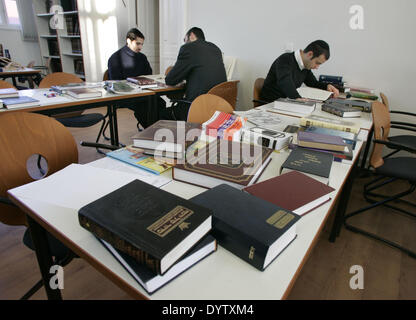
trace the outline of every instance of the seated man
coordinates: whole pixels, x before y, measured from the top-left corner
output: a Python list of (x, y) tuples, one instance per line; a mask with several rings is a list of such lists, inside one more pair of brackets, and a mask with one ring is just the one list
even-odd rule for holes
[(294, 52), (282, 54), (275, 60), (270, 69), (264, 83), (260, 96), (262, 100), (269, 102), (275, 101), (279, 98), (288, 98), (295, 99), (302, 98), (296, 90), (304, 83), (308, 86), (333, 92), (335, 98), (339, 95), (339, 91), (334, 86), (323, 84), (317, 81), (311, 70), (316, 69), (322, 64), (328, 60), (330, 56), (329, 46), (324, 40), (316, 40), (308, 45), (304, 50), (298, 50)]
[[(108, 74), (110, 80), (124, 80), (129, 77), (132, 77), (152, 74), (152, 69), (145, 55), (140, 52), (143, 46), (145, 37), (137, 28), (131, 28), (126, 35), (126, 45), (114, 53), (108, 60)], [(147, 102), (142, 102), (133, 107), (129, 107), (129, 109), (133, 110), (136, 118), (143, 127), (146, 127), (150, 125), (147, 120), (148, 109), (149, 107)]]
[(186, 90), (184, 98), (187, 102), (182, 102), (164, 110), (160, 110), (160, 115), (162, 119), (171, 120), (187, 120), (187, 115), (191, 102), (200, 95), (207, 93), (213, 87), (220, 83), (227, 81), (226, 74), (221, 51), (215, 44), (206, 41), (203, 31), (199, 28), (195, 27), (189, 30), (184, 38), (185, 43), (180, 49), (176, 63), (167, 75), (165, 80), (167, 85), (176, 85), (186, 79)]

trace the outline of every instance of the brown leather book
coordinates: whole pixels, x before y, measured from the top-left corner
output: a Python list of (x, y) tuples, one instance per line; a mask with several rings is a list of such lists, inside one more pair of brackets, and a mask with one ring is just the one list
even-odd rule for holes
[(335, 189), (308, 176), (297, 171), (292, 171), (281, 175), (253, 185), (245, 188), (243, 190), (257, 197), (270, 202), (276, 205), (300, 215), (303, 215), (309, 212), (330, 200), (330, 193), (335, 190)]
[(132, 137), (134, 146), (139, 148), (157, 150), (162, 154), (163, 152), (184, 153), (185, 149), (185, 142), (193, 142), (201, 133), (201, 125), (199, 124), (182, 121), (160, 120), (155, 123), (141, 132)]
[(212, 188), (220, 184), (225, 183), (239, 189), (255, 183), (269, 163), (271, 159), (272, 150), (261, 146), (219, 139), (213, 141), (197, 151), (192, 156), (187, 151), (186, 160), (183, 164), (177, 164), (173, 169), (173, 179), (189, 183), (206, 188)]

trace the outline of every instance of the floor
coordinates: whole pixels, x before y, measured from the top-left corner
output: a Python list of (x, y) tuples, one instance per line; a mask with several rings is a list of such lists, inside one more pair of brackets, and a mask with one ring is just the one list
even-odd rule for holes
[[(339, 237), (335, 243), (329, 243), (328, 238), (332, 223), (331, 215), (316, 245), (301, 272), (288, 297), (289, 300), (304, 299), (350, 299), (354, 300), (373, 299), (416, 299), (416, 260), (397, 250), (360, 235), (354, 233), (343, 228)], [(25, 229), (21, 227), (13, 227), (0, 224), (0, 299), (19, 299), (40, 277), (35, 255), (22, 244), (22, 237)], [(62, 294), (64, 299), (114, 299), (118, 300), (131, 299), (124, 292), (81, 259), (76, 259), (65, 268), (64, 287)], [(352, 218), (351, 222), (365, 226), (375, 232), (384, 234), (416, 251), (416, 221), (401, 214), (393, 214), (390, 209), (383, 208)], [(121, 109), (118, 114), (120, 141), (130, 143), (130, 138), (137, 132), (136, 123), (132, 112), (127, 109)], [(363, 185), (370, 178), (358, 178), (354, 184), (348, 212), (365, 204), (361, 194)], [(71, 130), (76, 140), (94, 141), (100, 125), (94, 127)], [(79, 147), (79, 163), (86, 163), (102, 157), (94, 148)], [(42, 287), (31, 299), (38, 300), (47, 298)], [(361, 283), (357, 280), (360, 273), (354, 266), (362, 266), (363, 278)], [(350, 285), (364, 285), (362, 289), (352, 289)], [(398, 190), (403, 184), (397, 184), (392, 187)], [(104, 113), (104, 109), (93, 110)], [(415, 203), (416, 196), (411, 198)]]

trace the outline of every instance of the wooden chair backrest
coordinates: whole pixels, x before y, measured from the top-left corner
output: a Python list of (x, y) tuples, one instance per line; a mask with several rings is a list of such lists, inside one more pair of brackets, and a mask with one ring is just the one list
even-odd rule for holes
[[(260, 95), (262, 89), (264, 84), (265, 79), (263, 78), (257, 78), (254, 83), (253, 92), (253, 100), (261, 100)], [(262, 103), (254, 102), (253, 101), (253, 106), (254, 108), (260, 106), (261, 104)]]
[(173, 67), (174, 66), (170, 66), (166, 68), (168, 69), (165, 70), (165, 76), (167, 76), (169, 72), (170, 72)]
[(75, 75), (73, 74), (62, 72), (56, 72), (54, 73), (49, 74), (44, 78), (43, 78), (39, 85), (39, 88), (50, 88), (51, 86), (58, 85), (62, 85), (70, 83), (79, 83), (83, 82), (83, 80)]
[[(51, 73), (46, 76), (46, 77), (42, 79), (39, 85), (39, 88), (50, 88), (51, 86), (58, 85), (62, 85), (70, 83), (82, 83), (83, 81), (82, 79), (73, 74), (62, 72), (54, 72), (56, 73)], [(83, 112), (82, 109), (81, 111), (66, 112), (53, 115), (55, 116), (53, 117), (60, 118), (80, 116)]]
[[(390, 126), (390, 113), (387, 107), (382, 103), (378, 101), (372, 102), (372, 112), (374, 131), (374, 138), (378, 140), (382, 140), (387, 141), (387, 137), (389, 136)], [(373, 149), (372, 154), (370, 160), (370, 165), (375, 168), (380, 167), (384, 162), (382, 155), (383, 144), (375, 143)]]
[(387, 98), (384, 94), (380, 92), (380, 97), (381, 95), (382, 102), (388, 109), (389, 110), (390, 110), (389, 103)]
[(0, 89), (16, 88), (13, 85), (8, 82), (4, 80), (0, 80)]
[(218, 96), (210, 94), (203, 94), (196, 98), (192, 103), (188, 113), (188, 122), (197, 123), (202, 123), (210, 119), (215, 112), (216, 111), (221, 111), (232, 114), (234, 110), (232, 106), (228, 102), (222, 98)]
[(109, 80), (109, 75), (108, 68), (104, 73), (103, 77), (103, 81)]
[(216, 95), (223, 98), (224, 99), (235, 109), (237, 100), (237, 94), (238, 90), (237, 85), (239, 81), (226, 81), (215, 86), (208, 91), (208, 94), (211, 94)]
[[(53, 118), (43, 115), (32, 113), (21, 112), (5, 113), (0, 114), (0, 156), (2, 163), (0, 167), (0, 196), (7, 197), (7, 190), (26, 184), (35, 180), (29, 175), (27, 167), (27, 162), (30, 157), (34, 155), (41, 155), (46, 159), (48, 167), (47, 176), (63, 168), (72, 163), (78, 163), (78, 151), (77, 146), (73, 137), (69, 130)], [(9, 205), (0, 204), (0, 221), (6, 224), (15, 225), (26, 225), (26, 220), (25, 215), (20, 210)]]

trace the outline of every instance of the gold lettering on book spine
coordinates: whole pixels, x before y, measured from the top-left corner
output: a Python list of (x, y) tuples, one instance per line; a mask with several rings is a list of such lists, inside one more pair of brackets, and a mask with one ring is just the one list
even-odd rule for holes
[(252, 260), (254, 259), (255, 249), (253, 246), (251, 246), (249, 252), (249, 259)]
[[(194, 212), (191, 210), (182, 206), (177, 206), (172, 210), (161, 218), (148, 227), (147, 230), (163, 238), (178, 226), (182, 224), (182, 222), (192, 215)], [(185, 228), (181, 228), (182, 232)]]

